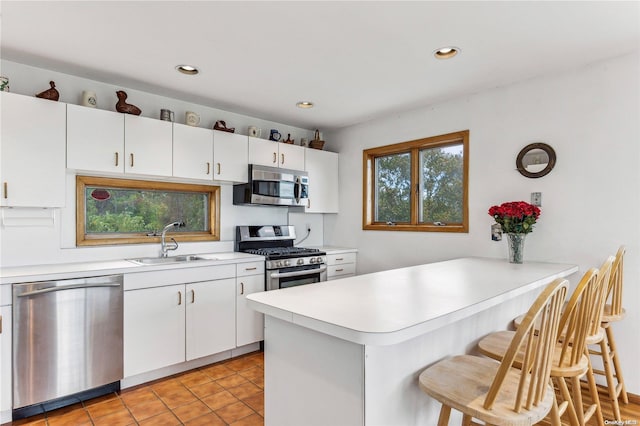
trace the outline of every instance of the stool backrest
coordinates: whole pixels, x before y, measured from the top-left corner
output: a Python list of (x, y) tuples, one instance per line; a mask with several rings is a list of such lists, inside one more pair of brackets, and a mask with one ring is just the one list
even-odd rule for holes
[[(599, 271), (595, 268), (591, 268), (585, 273), (572, 294), (564, 309), (559, 325), (559, 337), (561, 341), (561, 349), (560, 356), (557, 360), (559, 366), (577, 365), (584, 354), (585, 341), (590, 331), (590, 325), (594, 321), (598, 296), (599, 284), (603, 281), (599, 279)], [(575, 347), (578, 350), (570, 350)]]
[(601, 331), (601, 321), (605, 306), (608, 292), (612, 265), (615, 260), (615, 256), (609, 256), (599, 269), (598, 280), (599, 282), (594, 316), (589, 323), (589, 336), (596, 336)]
[(551, 367), (557, 336), (562, 307), (566, 297), (568, 281), (561, 279), (556, 279), (548, 285), (537, 298), (530, 308), (516, 332), (499, 367), (485, 399), (484, 408), (491, 409), (501, 388), (519, 353), (524, 354), (522, 361), (522, 368), (512, 370), (519, 374), (519, 378), (514, 410), (519, 413), (524, 409), (528, 410), (537, 405), (545, 398), (549, 383)]
[(623, 259), (626, 252), (626, 247), (621, 245), (616, 254), (615, 259), (612, 265), (607, 298), (610, 302), (611, 310), (609, 314), (615, 316), (621, 315), (622, 311), (622, 298), (623, 276)]

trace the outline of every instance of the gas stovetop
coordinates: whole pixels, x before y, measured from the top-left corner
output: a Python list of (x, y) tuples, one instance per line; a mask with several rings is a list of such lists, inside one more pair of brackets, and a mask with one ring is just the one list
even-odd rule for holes
[(241, 250), (244, 252), (264, 256), (269, 260), (270, 260), (305, 257), (313, 255), (322, 255), (326, 254), (318, 249), (297, 247), (266, 247), (264, 248), (252, 248)]

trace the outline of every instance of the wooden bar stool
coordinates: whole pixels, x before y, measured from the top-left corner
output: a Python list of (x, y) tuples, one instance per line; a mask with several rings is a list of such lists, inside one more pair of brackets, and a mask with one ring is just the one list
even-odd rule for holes
[[(594, 329), (599, 329), (602, 301), (607, 285), (612, 263), (615, 258), (609, 257), (599, 270), (592, 268), (585, 273), (564, 308), (559, 325), (558, 336), (550, 375), (557, 386), (567, 406), (570, 423), (575, 426), (584, 426), (594, 414), (600, 426), (604, 425), (597, 389), (587, 351), (587, 342)], [(516, 332), (512, 331), (503, 331), (488, 335), (479, 342), (480, 352), (494, 359), (500, 360), (506, 352), (509, 341)], [(583, 408), (580, 380), (585, 374), (588, 379), (589, 389), (593, 404)], [(567, 384), (568, 380), (571, 385), (571, 392)], [(523, 359), (521, 354), (516, 361)]]
[[(473, 418), (484, 421), (488, 425), (532, 425), (538, 423), (555, 407), (555, 396), (549, 378), (562, 306), (566, 296), (568, 281), (558, 279), (550, 283), (537, 298), (527, 313), (521, 326), (515, 333), (501, 362), (477, 356), (463, 355), (444, 360), (433, 365), (422, 372), (419, 377), (420, 388), (430, 396), (442, 403), (438, 426), (448, 425), (451, 407), (463, 412), (463, 425), (470, 425)], [(523, 354), (521, 364), (527, 368), (513, 368), (514, 361), (519, 353)], [(540, 324), (537, 334), (534, 325)]]
[[(611, 324), (623, 319), (626, 313), (622, 305), (623, 267), (623, 260), (626, 248), (622, 245), (617, 252), (612, 267), (601, 325), (605, 332), (590, 342), (599, 345), (599, 350), (590, 349), (589, 354), (602, 357), (603, 370), (594, 369), (593, 372), (606, 377), (608, 395), (612, 405), (615, 420), (622, 421), (618, 399), (622, 397), (623, 403), (628, 404), (628, 399)], [(607, 299), (610, 303), (606, 304)]]

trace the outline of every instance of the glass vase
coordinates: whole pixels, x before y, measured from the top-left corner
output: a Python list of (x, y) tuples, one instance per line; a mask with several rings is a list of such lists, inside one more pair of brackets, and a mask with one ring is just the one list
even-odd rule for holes
[(510, 263), (522, 264), (524, 259), (524, 245), (526, 234), (524, 233), (507, 233), (508, 253)]

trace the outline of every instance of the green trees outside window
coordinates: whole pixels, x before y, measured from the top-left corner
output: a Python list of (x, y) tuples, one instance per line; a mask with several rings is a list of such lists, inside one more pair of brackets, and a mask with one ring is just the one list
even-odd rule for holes
[(363, 151), (363, 229), (380, 230), (428, 231), (443, 232), (468, 232), (467, 207), (468, 141), (469, 131), (464, 131), (444, 135), (370, 149)]

